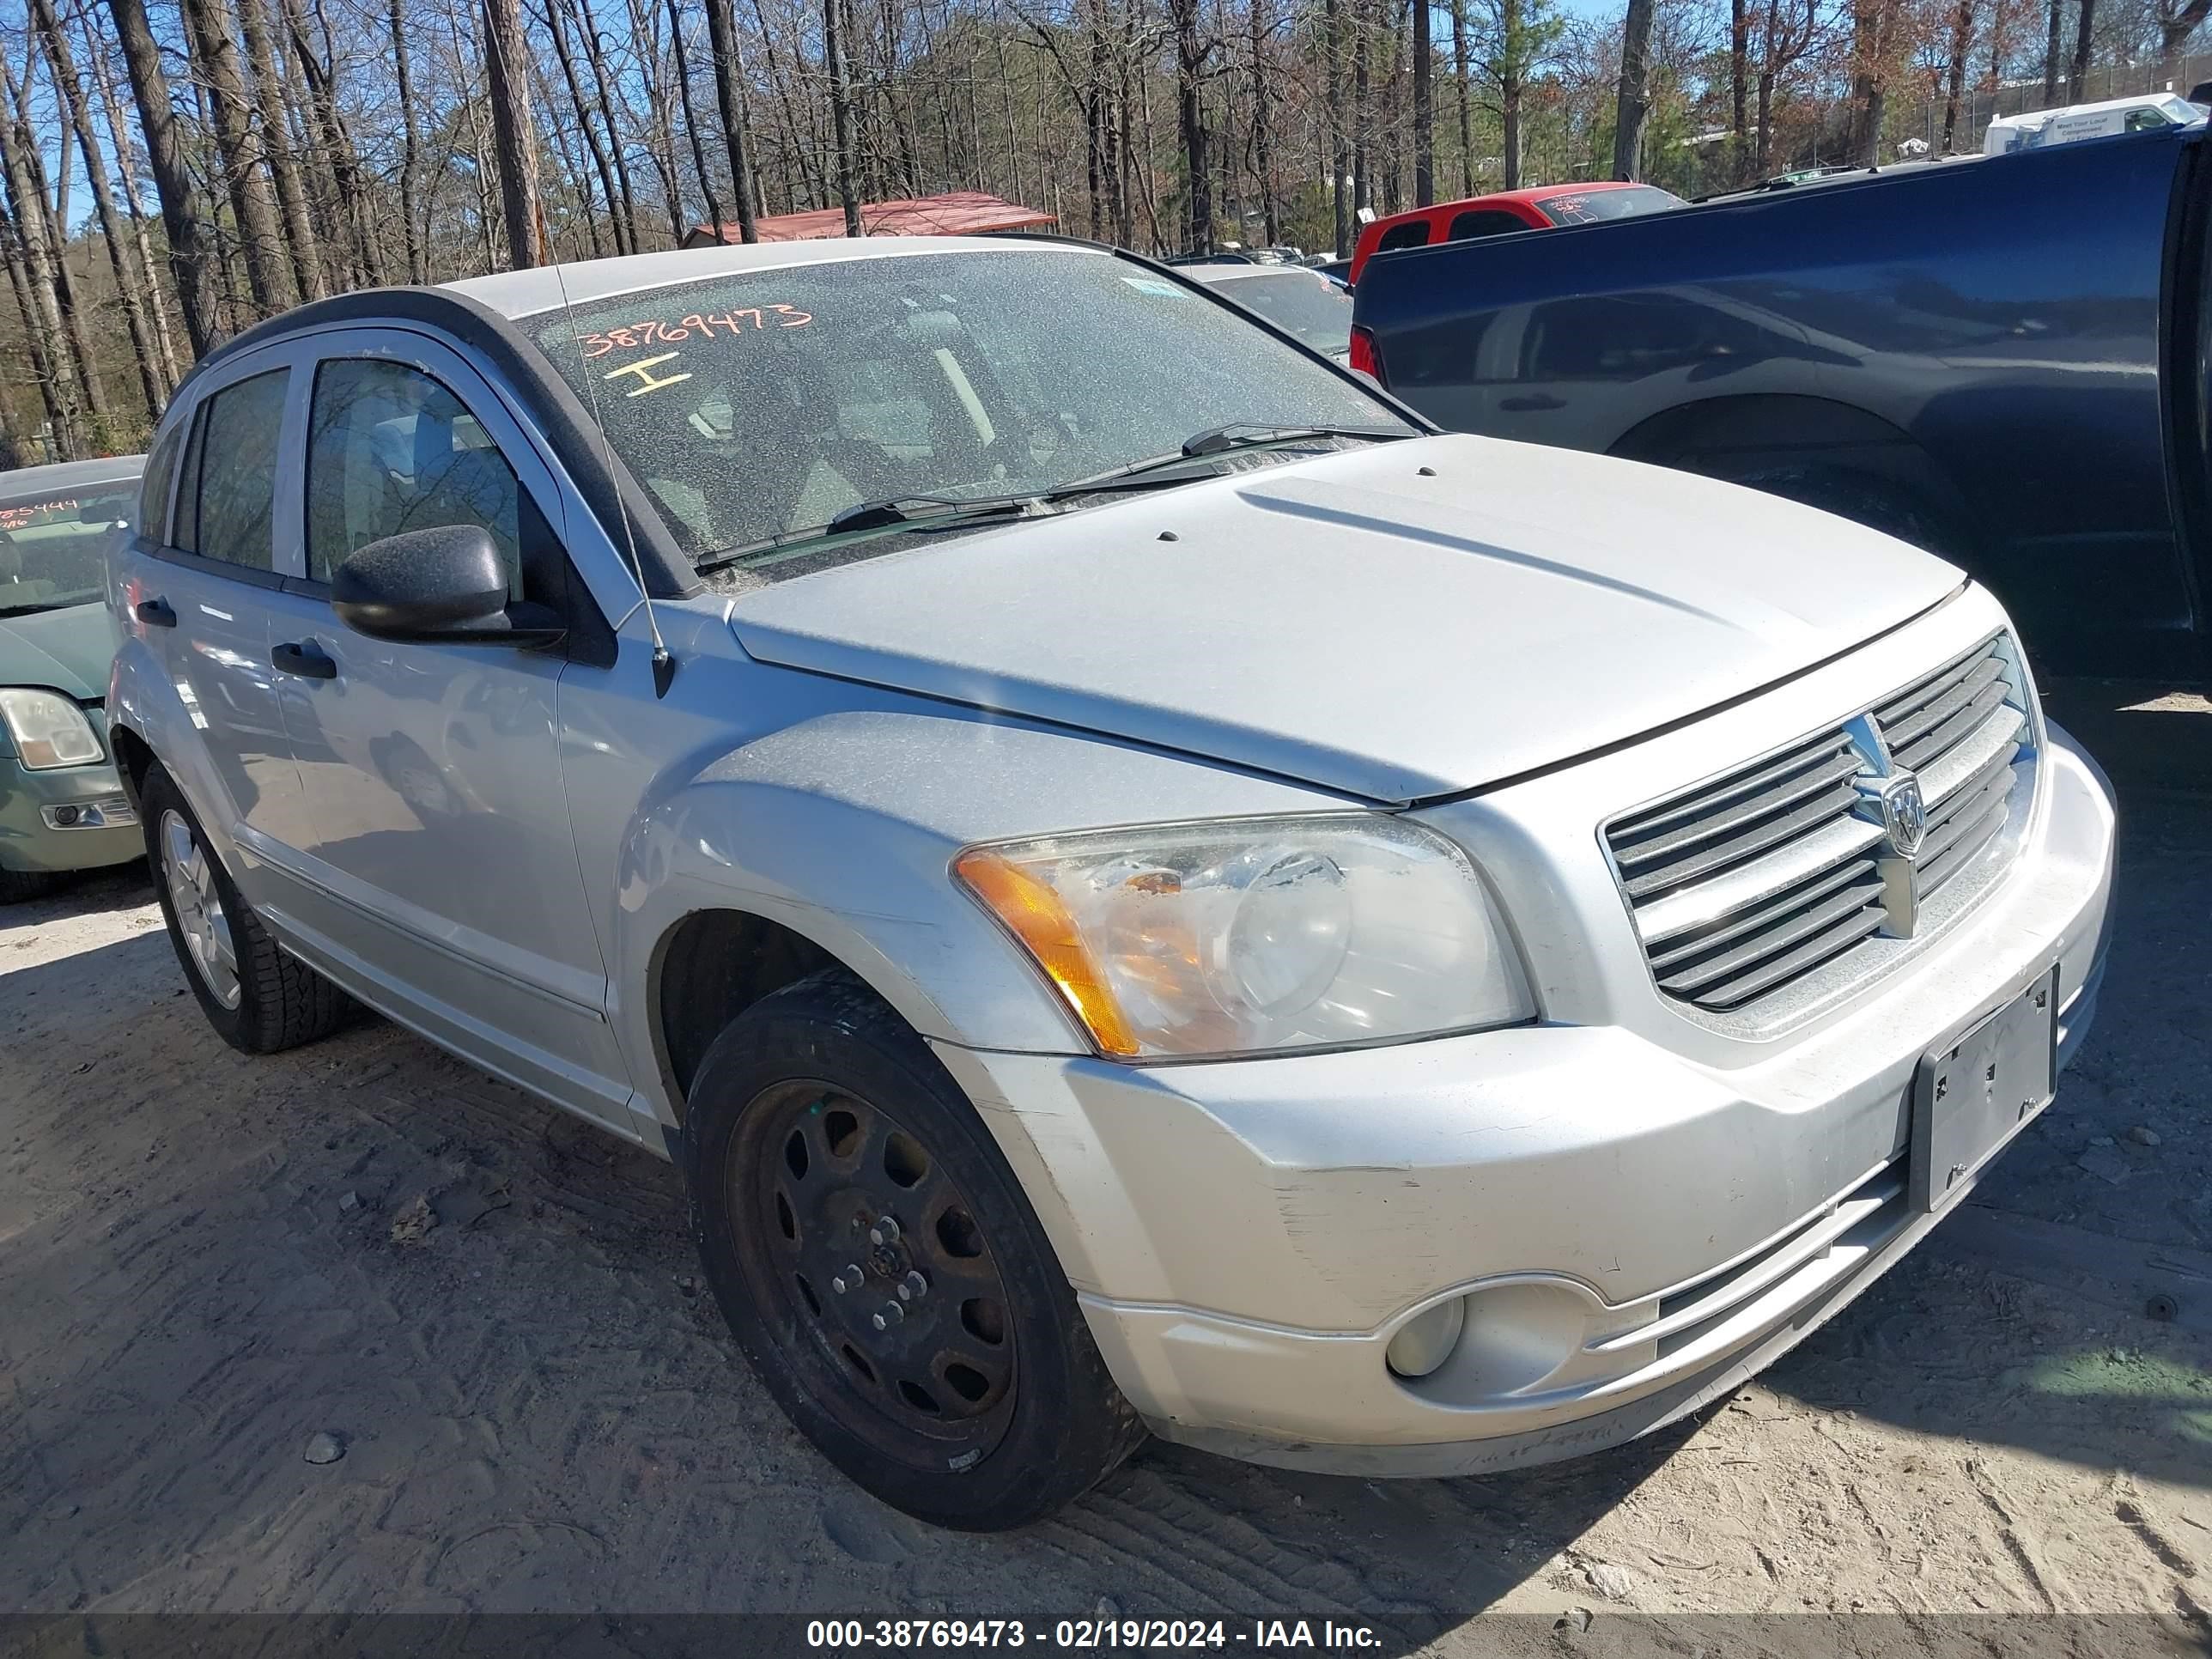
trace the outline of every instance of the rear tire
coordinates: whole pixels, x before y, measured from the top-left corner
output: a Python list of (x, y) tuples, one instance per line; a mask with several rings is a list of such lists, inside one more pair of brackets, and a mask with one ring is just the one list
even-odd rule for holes
[(1109, 1374), (1065, 1275), (1012, 1170), (966, 1097), (911, 1027), (846, 970), (830, 969), (765, 997), (727, 1026), (704, 1054), (690, 1091), (684, 1145), (692, 1224), (705, 1274), (746, 1358), (793, 1423), (847, 1476), (884, 1502), (934, 1524), (977, 1532), (1011, 1528), (1047, 1517), (1097, 1484), (1144, 1441), (1146, 1431)]
[(251, 1054), (270, 1054), (318, 1040), (342, 1024), (356, 1006), (336, 986), (281, 948), (240, 895), (208, 843), (201, 826), (175, 782), (158, 763), (149, 767), (139, 787), (141, 812), (157, 896), (185, 975), (211, 1026), (232, 1047)]

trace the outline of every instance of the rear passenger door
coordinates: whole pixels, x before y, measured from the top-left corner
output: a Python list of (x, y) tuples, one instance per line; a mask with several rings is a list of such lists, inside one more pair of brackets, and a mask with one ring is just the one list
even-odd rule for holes
[(161, 757), (219, 844), (244, 853), (226, 861), (248, 900), (258, 908), (282, 910), (288, 902), (280, 872), (312, 836), (269, 659), (267, 608), (282, 586), (287, 526), (297, 521), (299, 467), (287, 447), (288, 413), (303, 383), (296, 348), (278, 344), (224, 363), (199, 380), (167, 520), (150, 520), (121, 561), (129, 627), (162, 670), (183, 707), (183, 722), (161, 735)]
[(314, 895), (302, 929), (339, 978), (487, 1067), (629, 1132), (627, 1076), (605, 1020), (606, 976), (579, 871), (557, 747), (556, 699), (565, 648), (386, 641), (349, 629), (330, 609), (331, 576), (351, 551), (393, 534), (462, 523), (487, 530), (509, 566), (510, 597), (574, 614), (553, 477), (488, 382), (446, 345), (404, 330), (362, 329), (319, 336), (319, 358), (303, 368), (302, 566), (278, 599), (271, 629), (283, 714), (315, 830), (302, 872)]

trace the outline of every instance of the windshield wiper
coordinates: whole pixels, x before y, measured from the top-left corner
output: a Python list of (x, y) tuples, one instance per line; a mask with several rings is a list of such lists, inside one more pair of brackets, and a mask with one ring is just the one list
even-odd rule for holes
[(823, 524), (788, 532), (726, 550), (696, 564), (695, 570), (708, 574), (782, 549), (860, 532), (908, 525), (934, 529), (1022, 516), (1037, 508), (1038, 498), (1035, 494), (975, 498), (915, 495), (865, 501), (846, 507)]
[(1186, 462), (1246, 449), (1307, 440), (1339, 437), (1378, 441), (1391, 441), (1418, 435), (1413, 429), (1266, 424), (1260, 422), (1234, 422), (1204, 429), (1186, 439), (1176, 451), (1140, 459), (1046, 490), (1042, 497), (1048, 501), (1090, 492), (1126, 478), (1134, 477)]
[(1017, 516), (1031, 507), (1036, 498), (1031, 495), (966, 498), (922, 495), (862, 502), (842, 510), (822, 527), (820, 534), (834, 535), (902, 524)]

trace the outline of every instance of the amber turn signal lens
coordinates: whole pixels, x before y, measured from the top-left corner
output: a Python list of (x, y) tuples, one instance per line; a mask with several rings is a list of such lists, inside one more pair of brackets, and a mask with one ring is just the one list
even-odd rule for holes
[(955, 873), (1019, 940), (1071, 1005), (1103, 1053), (1125, 1058), (1138, 1054), (1139, 1048), (1063, 902), (1050, 887), (988, 849), (976, 848), (963, 854), (954, 864)]

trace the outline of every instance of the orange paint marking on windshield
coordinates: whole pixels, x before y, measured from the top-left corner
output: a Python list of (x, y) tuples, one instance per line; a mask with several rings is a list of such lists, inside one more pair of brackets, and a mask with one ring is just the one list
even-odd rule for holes
[(696, 334), (712, 340), (720, 331), (733, 336), (760, 331), (772, 327), (788, 328), (804, 327), (814, 321), (812, 315), (788, 304), (777, 303), (760, 307), (750, 307), (715, 313), (692, 313), (676, 320), (645, 319), (608, 330), (580, 332), (576, 338), (586, 360), (599, 357), (618, 349), (631, 349), (686, 341)]
[(39, 514), (52, 512), (77, 512), (82, 504), (77, 498), (62, 498), (33, 504), (0, 507), (0, 531), (12, 531), (29, 526)]

